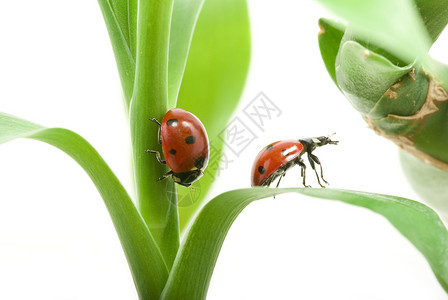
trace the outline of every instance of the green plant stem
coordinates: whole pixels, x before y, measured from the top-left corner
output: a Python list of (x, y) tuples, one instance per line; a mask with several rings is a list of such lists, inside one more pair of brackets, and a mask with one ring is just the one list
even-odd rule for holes
[(136, 185), (139, 210), (148, 226), (161, 250), (167, 265), (169, 269), (173, 262), (179, 246), (179, 227), (177, 206), (173, 183), (169, 181), (160, 182), (156, 180), (167, 171), (166, 167), (159, 164), (154, 156), (143, 151), (147, 149), (161, 151), (157, 136), (158, 126), (147, 119), (152, 118), (161, 119), (168, 109), (168, 63), (170, 28), (173, 4), (173, 0), (141, 0), (138, 9), (137, 40), (136, 73), (133, 97), (131, 101), (130, 114), (131, 131)]

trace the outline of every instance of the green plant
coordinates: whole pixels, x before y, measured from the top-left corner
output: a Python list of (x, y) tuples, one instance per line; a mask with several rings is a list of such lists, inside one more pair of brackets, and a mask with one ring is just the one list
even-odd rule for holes
[(322, 56), (330, 76), (352, 105), (357, 110), (376, 133), (389, 139), (395, 143), (402, 149), (400, 156), (404, 171), (411, 184), (424, 200), (433, 205), (445, 216), (448, 210), (446, 200), (448, 175), (446, 109), (448, 102), (448, 70), (446, 66), (429, 57), (428, 52), (448, 22), (448, 2), (443, 0), (417, 1), (390, 1), (358, 2), (356, 7), (352, 1), (339, 1), (326, 4), (349, 22), (347, 26), (325, 19), (320, 20), (321, 31), (319, 41)]
[[(331, 189), (265, 189), (259, 188), (230, 191), (213, 198), (199, 210), (199, 202), (185, 210), (177, 210), (175, 185), (158, 183), (154, 180), (165, 171), (152, 157), (144, 155), (143, 149), (158, 149), (156, 128), (147, 121), (148, 117), (161, 118), (166, 110), (177, 105), (192, 111), (202, 119), (216, 148), (222, 149), (213, 139), (226, 122), (238, 101), (247, 72), (249, 52), (247, 9), (244, 1), (229, 1), (209, 0), (204, 4), (200, 1), (99, 1), (107, 24), (116, 57), (124, 94), (125, 106), (129, 113), (133, 151), (133, 167), (135, 171), (136, 205), (117, 178), (96, 150), (83, 138), (70, 130), (59, 128), (47, 128), (4, 113), (0, 113), (0, 144), (19, 138), (28, 138), (45, 142), (62, 150), (79, 163), (94, 182), (107, 207), (121, 242), (132, 273), (140, 299), (204, 299), (219, 251), (231, 224), (243, 209), (253, 201), (282, 193), (291, 192), (340, 201), (367, 208), (385, 217), (423, 253), (443, 287), (447, 289), (448, 276), (445, 267), (448, 234), (438, 216), (429, 208), (417, 202), (397, 197)], [(180, 244), (180, 233), (195, 212), (199, 212)], [(205, 176), (201, 181), (203, 191), (212, 181)], [(186, 192), (180, 188), (177, 193)]]

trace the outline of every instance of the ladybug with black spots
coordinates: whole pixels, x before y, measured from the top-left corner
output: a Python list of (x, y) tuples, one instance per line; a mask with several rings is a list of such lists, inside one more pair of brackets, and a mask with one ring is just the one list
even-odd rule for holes
[(161, 123), (154, 118), (148, 119), (159, 125), (158, 139), (162, 147), (163, 155), (165, 160), (162, 159), (158, 151), (150, 150), (144, 150), (148, 153), (154, 153), (159, 163), (166, 165), (171, 169), (157, 180), (161, 181), (171, 176), (173, 181), (183, 186), (188, 187), (203, 175), (203, 170), (207, 167), (209, 156), (209, 145), (207, 133), (201, 121), (193, 114), (185, 110), (178, 108), (173, 108), (167, 112), (163, 118)]
[[(329, 183), (323, 178), (322, 167), (318, 157), (311, 153), (318, 147), (330, 144), (337, 145), (339, 141), (331, 141), (330, 136), (323, 136), (312, 138), (307, 138), (296, 140), (286, 140), (273, 143), (263, 148), (257, 156), (253, 165), (251, 177), (251, 186), (268, 186), (277, 178), (279, 178), (276, 187), (278, 187), (282, 178), (285, 176), (287, 170), (296, 165), (301, 166), (301, 175), (303, 178), (303, 185), (306, 187), (310, 187), (305, 183), (306, 167), (303, 160), (302, 155), (306, 153), (310, 164), (316, 175), (318, 182), (321, 187), (326, 187), (321, 183), (320, 179), (321, 178), (325, 184)], [(320, 178), (315, 167), (315, 163), (320, 166)]]

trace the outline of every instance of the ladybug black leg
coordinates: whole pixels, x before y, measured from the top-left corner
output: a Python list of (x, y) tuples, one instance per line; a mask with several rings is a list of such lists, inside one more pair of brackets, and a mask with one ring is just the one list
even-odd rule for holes
[(146, 150), (143, 152), (149, 153), (153, 153), (155, 154), (157, 159), (160, 164), (166, 164), (166, 161), (161, 159), (160, 153), (158, 151), (152, 150)]
[(298, 159), (300, 160), (297, 160), (296, 164), (298, 164), (301, 168), (301, 175), (303, 178), (303, 182), (302, 182), (305, 188), (306, 187), (311, 187), (310, 185), (306, 185), (306, 180), (305, 182), (306, 176), (306, 166), (303, 161), (303, 159)]
[(161, 181), (166, 179), (167, 178), (174, 173), (172, 172), (174, 171), (168, 171), (168, 172), (163, 175), (163, 176), (158, 179), (157, 180), (157, 181)]
[(158, 140), (159, 144), (162, 144), (161, 137), (161, 124), (158, 120), (154, 118), (150, 118), (149, 120), (155, 123), (159, 126), (158, 135)]
[[(316, 175), (317, 179), (317, 180), (319, 184), (322, 188), (324, 188), (326, 187), (322, 185), (320, 181), (319, 176), (316, 170), (315, 166), (315, 162), (314, 158), (316, 158), (316, 159), (318, 158), (310, 153), (308, 153), (308, 159), (310, 164)], [(317, 161), (316, 162), (317, 164)]]
[[(279, 177), (276, 187), (276, 190), (278, 188), (280, 183), (281, 179), (285, 176), (286, 172), (283, 172)], [(274, 195), (274, 199), (276, 199), (276, 195)]]
[(149, 120), (159, 125), (160, 127), (161, 125), (161, 124), (158, 120), (154, 118), (150, 118)]
[[(312, 160), (320, 166), (320, 175), (321, 173), (320, 178), (322, 179), (324, 183), (329, 184), (323, 177), (323, 173), (322, 166), (317, 156), (314, 155), (310, 153), (309, 156)], [(317, 176), (317, 171), (316, 174)]]
[[(279, 177), (279, 179), (277, 183), (276, 188), (278, 188), (282, 178), (285, 176), (286, 172), (282, 173)], [(275, 196), (274, 197), (275, 199)]]

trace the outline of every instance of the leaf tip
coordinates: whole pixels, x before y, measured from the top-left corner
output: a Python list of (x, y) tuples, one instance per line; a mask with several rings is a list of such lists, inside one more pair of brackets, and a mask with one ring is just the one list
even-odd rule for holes
[(318, 23), (319, 29), (318, 36), (320, 36), (324, 34), (325, 32), (325, 28), (323, 24), (322, 23), (322, 19), (319, 19)]

